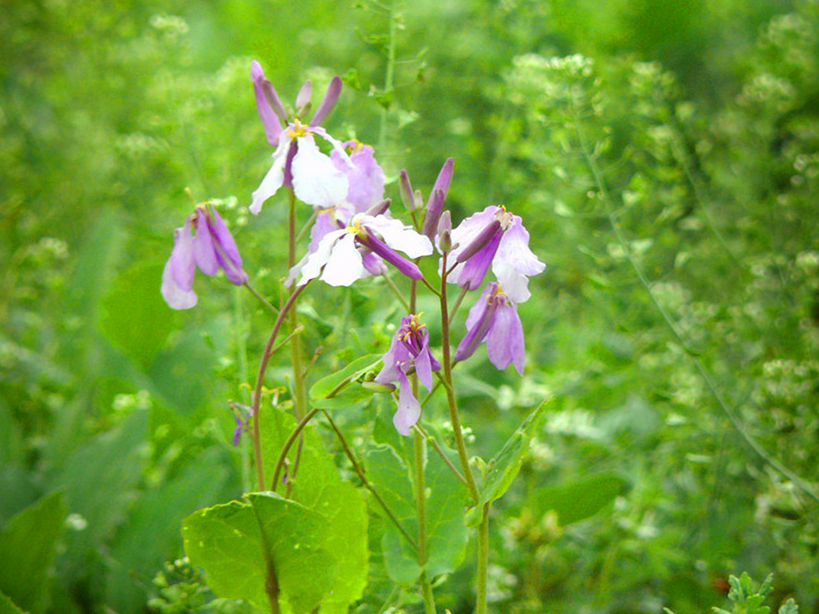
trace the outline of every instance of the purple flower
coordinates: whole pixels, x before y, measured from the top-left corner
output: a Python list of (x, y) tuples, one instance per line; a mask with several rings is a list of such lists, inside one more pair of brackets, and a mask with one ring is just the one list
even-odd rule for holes
[(540, 273), (545, 269), (545, 264), (540, 262), (528, 246), (529, 234), (523, 226), (521, 217), (508, 212), (504, 207), (488, 206), (484, 210), (465, 219), (451, 233), (452, 244), (456, 246), (450, 253), (456, 264), (450, 275), (461, 287), (471, 290), (480, 286), (490, 266), (507, 295), (516, 303), (525, 302), (530, 296), (528, 289), (528, 276)]
[(337, 150), (331, 151), (330, 157), (336, 169), (340, 170), (347, 176), (349, 187), (346, 197), (346, 201), (353, 206), (355, 213), (363, 213), (383, 200), (385, 176), (383, 171), (374, 158), (372, 147), (353, 140), (343, 143), (344, 147), (350, 149), (349, 157), (345, 157)]
[[(290, 121), (272, 84), (266, 79), (259, 63), (254, 59), (251, 70), (257, 107), (269, 143), (276, 148), (273, 154), (273, 164), (257, 190), (253, 192), (250, 211), (256, 215), (260, 212), (263, 202), (276, 193), (282, 185), (292, 187), (297, 197), (305, 203), (323, 208), (337, 205), (346, 198), (348, 190), (348, 180), (344, 171), (338, 169), (327, 155), (320, 152), (313, 135), (317, 135), (329, 142), (343, 163), (352, 165), (341, 143), (332, 137), (319, 125), (328, 115), (337, 102), (341, 89), (341, 80), (338, 76), (334, 77), (322, 102), (309, 124), (304, 124), (298, 116)], [(309, 80), (300, 90), (296, 103), (299, 114), (309, 106), (311, 88)]]
[(518, 374), (523, 375), (525, 355), (524, 337), (521, 322), (517, 313), (515, 304), (503, 291), (499, 283), (490, 282), (476, 303), (470, 310), (466, 323), (467, 333), (460, 343), (454, 356), (454, 360), (459, 361), (469, 358), (481, 343), (486, 340), (489, 359), (496, 368), (503, 369), (513, 362)]
[[(211, 211), (200, 205), (193, 214), (188, 217), (183, 227), (176, 229), (174, 235), (174, 247), (163, 271), (161, 290), (162, 294), (169, 306), (175, 309), (185, 309), (193, 307), (198, 299), (192, 289), (194, 274), (197, 267), (208, 276), (214, 276), (221, 267), (231, 282), (237, 285), (243, 284), (249, 279), (242, 268), (242, 261), (235, 242), (226, 225), (215, 209)], [(195, 236), (191, 230), (196, 229)]]
[[(380, 215), (355, 214), (346, 225), (323, 234), (316, 247), (291, 269), (287, 282), (289, 286), (298, 276), (298, 285), (303, 285), (312, 279), (319, 278), (332, 286), (349, 286), (358, 279), (374, 274), (384, 273), (383, 265), (376, 256), (380, 257), (399, 269), (401, 273), (413, 279), (421, 279), (422, 273), (416, 264), (399, 254), (396, 250), (403, 251), (410, 259), (432, 254), (432, 244), (428, 239), (400, 221)], [(319, 232), (325, 232), (323, 227)]]
[(399, 386), (398, 407), (393, 419), (396, 429), (403, 435), (409, 435), (411, 427), (418, 421), (421, 411), (420, 403), (413, 394), (412, 387), (406, 373), (414, 366), (417, 376), (428, 390), (432, 390), (432, 372), (440, 370), (441, 366), (431, 353), (429, 347), (429, 335), (425, 326), (420, 323), (420, 314), (403, 316), (401, 325), (393, 338), (390, 348), (383, 356), (384, 367), (375, 378), (376, 383), (389, 384), (397, 381)]

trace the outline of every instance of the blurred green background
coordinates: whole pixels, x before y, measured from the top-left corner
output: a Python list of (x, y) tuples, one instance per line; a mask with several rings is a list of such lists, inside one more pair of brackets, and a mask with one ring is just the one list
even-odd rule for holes
[[(207, 2), (2, 0), (0, 31), (0, 546), (9, 546), (11, 518), (26, 509), (52, 518), (48, 527), (33, 522), (31, 552), (41, 555), (29, 570), (0, 559), (0, 589), (31, 613), (136, 612), (170, 606), (154, 579), (165, 562), (181, 556), (180, 520), (195, 509), (239, 496), (247, 479), (247, 447), (230, 445), (234, 423), (227, 399), (244, 402), (270, 320), (248, 297), (219, 279), (196, 278), (199, 306), (182, 314), (169, 309), (158, 294), (161, 273), (174, 233), (198, 201), (215, 200), (234, 231), (254, 285), (271, 297), (284, 270), (283, 207), (275, 199), (253, 220), (245, 209), (271, 161), (253, 99), (248, 67), (257, 58), (285, 101), (292, 101), (303, 79), (312, 78), (316, 100), (333, 74), (343, 75), (347, 87), (326, 128), (338, 138), (356, 137), (372, 145), (390, 178), (404, 167), (426, 195), (445, 157), (455, 157), (455, 177), (448, 200), (455, 222), (489, 204), (504, 204), (524, 218), (546, 272), (532, 281), (533, 299), (520, 306), (528, 345), (526, 376), (496, 372), (484, 358), (460, 370), (458, 381), (476, 452), (489, 458), (535, 403), (550, 396), (545, 423), (511, 495), (495, 510), (491, 580), (493, 608), (507, 612), (695, 612), (723, 602), (728, 573), (776, 574), (777, 600), (794, 595), (807, 612), (819, 612), (819, 465), (819, 231), (819, 3), (809, 0), (421, 0), (411, 3), (233, 0)], [(315, 372), (386, 347), (397, 311), (382, 304), (375, 289), (316, 291), (303, 306), (308, 348), (324, 347)], [(470, 567), (435, 590), (454, 614), (470, 611)], [(390, 589), (375, 580), (356, 612), (378, 612)], [(389, 41), (396, 51), (394, 87), (385, 87)], [(346, 425), (361, 436), (368, 435), (365, 408)], [(569, 498), (589, 513), (549, 512)], [(601, 508), (592, 494), (613, 488)], [(434, 423), (446, 419), (433, 408), (425, 417)], [(272, 374), (285, 382), (283, 362)]]

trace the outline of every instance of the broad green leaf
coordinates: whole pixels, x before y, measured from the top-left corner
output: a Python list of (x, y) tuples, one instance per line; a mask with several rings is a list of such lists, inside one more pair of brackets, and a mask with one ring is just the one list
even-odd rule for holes
[[(425, 468), (425, 485), (428, 496), (426, 504), (427, 558), (423, 568), (432, 576), (454, 571), (463, 559), (468, 536), (463, 513), (468, 492), (438, 455), (428, 451)], [(412, 470), (412, 439), (395, 434), (394, 445), (381, 444), (371, 447), (366, 456), (368, 477), (405, 530), (417, 541), (418, 529)], [(416, 581), (422, 570), (417, 558), (417, 552), (391, 520), (387, 519), (382, 544), (385, 566), (389, 575), (397, 583), (408, 586)], [(381, 413), (377, 419), (375, 429), (380, 435), (374, 439), (393, 439), (392, 434), (395, 430)], [(375, 501), (372, 508), (386, 518)], [(454, 452), (448, 451), (451, 460), (456, 458)]]
[(57, 541), (62, 533), (66, 511), (62, 492), (54, 492), (12, 517), (0, 533), (0, 591), (10, 599), (18, 607), (32, 614), (41, 614), (48, 607), (49, 591), (48, 570), (56, 553)]
[[(141, 262), (128, 268), (115, 279), (102, 302), (101, 330), (104, 334), (133, 360), (144, 368), (148, 366), (173, 328), (173, 312), (164, 302), (159, 292), (159, 283), (162, 273), (162, 263), (150, 262)], [(135, 326), (134, 322), (139, 322), (139, 326)]]
[(557, 513), (559, 522), (563, 526), (586, 519), (594, 515), (617, 497), (627, 491), (629, 487), (628, 483), (622, 478), (613, 474), (603, 474), (565, 484), (541, 489), (534, 497), (533, 502), (536, 509), (541, 515), (553, 510)]
[(13, 603), (9, 597), (0, 592), (0, 614), (24, 614), (23, 610), (22, 610)]
[(0, 529), (7, 520), (36, 501), (39, 494), (34, 482), (36, 478), (22, 467), (14, 465), (0, 466)]
[[(346, 611), (348, 604), (361, 596), (366, 585), (368, 560), (367, 526), (368, 520), (366, 501), (362, 493), (350, 484), (342, 481), (331, 455), (327, 452), (321, 439), (309, 425), (303, 432), (304, 436), (297, 470), (293, 471), (298, 445), (294, 445), (289, 453), (288, 483), (292, 488), (290, 495), (295, 501), (323, 516), (328, 529), (324, 548), (333, 554), (339, 565), (333, 592), (322, 601), (322, 612)], [(282, 411), (275, 408), (266, 412), (261, 423), (263, 452), (268, 480), (272, 480), (274, 465), (283, 445), (296, 425), (295, 418)], [(280, 483), (276, 489), (283, 490)]]
[(499, 498), (507, 491), (519, 471), (523, 458), (529, 449), (531, 440), (534, 436), (539, 425), (541, 415), (546, 402), (544, 401), (531, 413), (511, 436), (497, 455), (489, 462), (480, 494), (480, 500), (476, 507), (480, 509), (485, 504)]
[(286, 500), (272, 493), (250, 493), (246, 502), (234, 501), (195, 512), (184, 521), (182, 527), (185, 549), (192, 563), (205, 569), (208, 584), (213, 591), (223, 598), (248, 600), (264, 612), (271, 608), (265, 588), (267, 580), (267, 556), (271, 560), (280, 592), (278, 600), (296, 614), (311, 612), (333, 587), (337, 567), (333, 556), (323, 547), (327, 530), (325, 518), (295, 502)]
[(361, 357), (348, 364), (345, 368), (321, 379), (312, 386), (309, 391), (310, 398), (314, 400), (327, 398), (335, 389), (338, 393), (369, 371), (374, 371), (378, 366), (381, 360), (381, 355), (372, 354)]

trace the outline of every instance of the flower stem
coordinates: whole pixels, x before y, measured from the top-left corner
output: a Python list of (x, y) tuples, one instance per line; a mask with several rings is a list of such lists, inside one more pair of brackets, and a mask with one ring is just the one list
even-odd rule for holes
[[(452, 384), (452, 365), (450, 345), (449, 322), (446, 288), (446, 272), (441, 277), (440, 302), (441, 308), (442, 358), (443, 375), (441, 379), (446, 391), (452, 427), (459, 458), (470, 495), (474, 503), (478, 503), (479, 495), (472, 470), (469, 464), (465, 443), (463, 436), (457, 402)], [(443, 254), (442, 271), (446, 271), (446, 253)]]
[(278, 484), (280, 474), (286, 460), (286, 457), (296, 438), (301, 436), (303, 430), (314, 416), (318, 413), (319, 409), (315, 408), (305, 415), (290, 435), (282, 447), (277, 462), (274, 472), (274, 476), (270, 486), (270, 490), (275, 492)]
[(273, 353), (274, 344), (285, 317), (289, 312), (295, 303), (297, 298), (307, 285), (306, 284), (295, 289), (278, 314), (261, 359), (252, 399), (253, 432), (252, 433), (254, 453), (254, 458), (256, 469), (257, 486), (260, 491), (265, 489), (265, 479), (262, 458), (260, 429), (260, 405), (264, 376), (268, 363)]
[(278, 314), (278, 309), (268, 302), (266, 298), (262, 295), (247, 281), (244, 285), (264, 306), (274, 314)]
[(487, 592), (488, 570), (489, 544), (489, 514), (491, 502), (487, 502), (483, 507), (483, 516), (479, 527), (478, 534), (477, 571), (477, 589), (476, 606), (474, 614), (486, 614), (487, 610)]

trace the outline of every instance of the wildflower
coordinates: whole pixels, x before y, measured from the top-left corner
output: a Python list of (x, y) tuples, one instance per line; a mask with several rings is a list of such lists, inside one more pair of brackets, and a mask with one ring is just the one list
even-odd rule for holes
[(353, 208), (355, 213), (363, 213), (383, 200), (385, 176), (383, 171), (374, 158), (372, 147), (354, 140), (343, 142), (343, 147), (350, 150), (348, 157), (344, 157), (338, 150), (331, 151), (330, 156), (335, 168), (345, 173), (349, 184), (346, 200)]
[[(256, 215), (260, 212), (263, 202), (276, 193), (282, 185), (292, 187), (297, 197), (305, 203), (324, 208), (336, 205), (346, 197), (349, 185), (345, 172), (337, 168), (329, 157), (321, 152), (316, 144), (314, 134), (330, 143), (345, 164), (351, 164), (342, 144), (327, 133), (319, 124), (328, 116), (338, 99), (341, 89), (341, 80), (338, 76), (334, 77), (322, 102), (309, 124), (303, 124), (299, 116), (289, 123), (288, 117), (271, 83), (266, 79), (259, 63), (254, 59), (251, 70), (257, 107), (269, 143), (276, 148), (272, 155), (274, 163), (257, 190), (253, 192), (250, 211)], [(296, 100), (297, 112), (301, 113), (309, 107), (311, 88), (309, 81), (304, 84)]]
[(300, 275), (298, 286), (318, 277), (332, 286), (348, 286), (358, 279), (373, 274), (380, 274), (384, 272), (383, 264), (375, 256), (382, 258), (397, 268), (403, 274), (413, 279), (422, 279), (422, 274), (417, 265), (399, 254), (396, 250), (403, 251), (410, 259), (432, 254), (432, 246), (429, 240), (398, 220), (389, 218), (382, 214), (377, 215), (355, 214), (347, 225), (323, 234), (317, 246), (292, 268), (287, 283), (292, 283), (295, 278)]
[(465, 219), (451, 233), (452, 244), (456, 246), (450, 253), (456, 263), (450, 275), (461, 287), (471, 290), (480, 286), (490, 265), (507, 296), (517, 303), (526, 301), (530, 296), (528, 289), (528, 276), (540, 273), (545, 269), (545, 264), (540, 262), (528, 246), (529, 234), (523, 225), (520, 217), (506, 211), (505, 207), (488, 206), (484, 210)]
[[(236, 285), (243, 285), (249, 279), (242, 268), (242, 261), (235, 242), (226, 225), (215, 209), (211, 210), (201, 204), (187, 219), (183, 227), (176, 229), (174, 235), (174, 247), (163, 271), (161, 290), (162, 294), (169, 306), (175, 309), (185, 309), (193, 307), (198, 299), (192, 288), (193, 280), (196, 267), (209, 276), (214, 276), (220, 268), (224, 270), (229, 280)], [(195, 236), (191, 230), (196, 229)]]
[(525, 349), (522, 325), (514, 303), (497, 282), (490, 282), (475, 305), (471, 308), (466, 321), (467, 334), (460, 342), (453, 359), (459, 361), (469, 358), (484, 340), (487, 344), (487, 352), (490, 360), (494, 366), (502, 370), (512, 362), (518, 372), (522, 376), (525, 357)]
[(403, 435), (409, 435), (411, 427), (418, 421), (421, 411), (420, 403), (414, 395), (406, 373), (414, 366), (418, 378), (428, 390), (432, 390), (432, 372), (440, 370), (441, 366), (431, 353), (429, 347), (429, 334), (425, 326), (420, 323), (420, 313), (402, 317), (401, 325), (393, 338), (390, 348), (383, 356), (384, 365), (374, 381), (383, 384), (390, 384), (397, 381), (399, 386), (398, 407), (393, 419), (396, 429)]
[(445, 162), (436, 180), (429, 198), (422, 231), (431, 241), (437, 232), (438, 224), (442, 214), (444, 201), (446, 197), (452, 178), (454, 165), (454, 159), (450, 157)]

